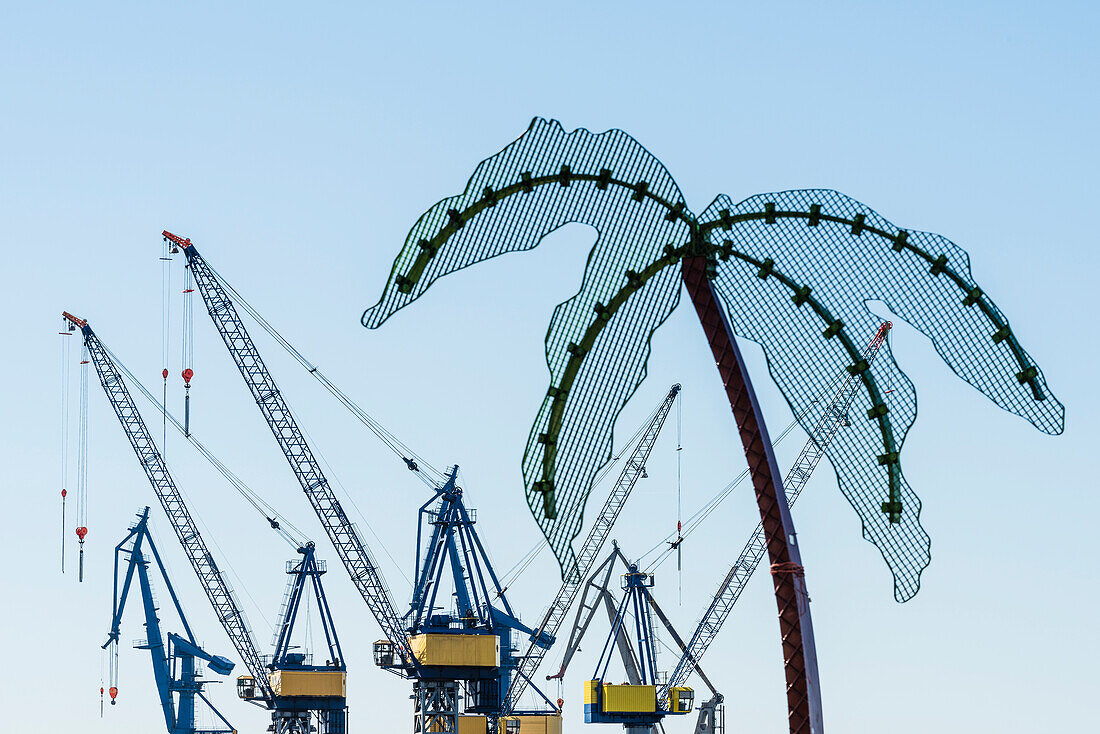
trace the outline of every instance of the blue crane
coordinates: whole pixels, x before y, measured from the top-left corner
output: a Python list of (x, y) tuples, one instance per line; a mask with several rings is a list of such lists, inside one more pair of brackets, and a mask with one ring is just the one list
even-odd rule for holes
[[(319, 731), (325, 734), (347, 734), (346, 666), (327, 598), (320, 578), (326, 571), (326, 563), (315, 556), (315, 544), (311, 541), (299, 548), (300, 559), (287, 562), (288, 585), (275, 634), (275, 648), (272, 658), (270, 679), (275, 699), (275, 717), (301, 718), (296, 712), (304, 710), (314, 712), (319, 724)], [(295, 627), (303, 600), (309, 600), (310, 589), (315, 603), (326, 645), (327, 656), (323, 663), (314, 664), (309, 653), (298, 651), (292, 643)]]
[[(324, 666), (314, 666), (289, 651), (289, 642), (299, 606), (285, 607), (280, 617), (280, 628), (286, 631), (283, 652), (270, 659), (261, 656), (241, 607), (208, 547), (123, 379), (125, 368), (118, 364), (87, 322), (67, 312), (62, 312), (71, 329), (79, 328), (103, 389), (216, 614), (249, 673), (237, 680), (238, 697), (272, 711), (272, 727), (268, 730), (278, 734), (346, 734), (346, 672), (327, 603), (319, 605), (329, 644), (329, 659)], [(292, 574), (290, 586), (304, 586), (306, 579), (312, 579), (319, 599), (323, 598), (318, 577), (324, 572), (313, 556), (313, 544), (308, 543), (298, 549), (304, 561), (288, 563), (288, 573)], [(311, 724), (312, 715), (318, 718), (320, 729)], [(279, 528), (274, 518), (267, 518), (273, 528)], [(217, 466), (225, 467), (208, 455)]]
[[(209, 670), (220, 675), (229, 675), (235, 665), (225, 657), (211, 654), (203, 650), (196, 641), (148, 528), (149, 507), (145, 507), (128, 534), (115, 548), (113, 612), (110, 631), (104, 648), (118, 645), (123, 614), (133, 580), (137, 577), (144, 609), (146, 636), (136, 647), (149, 650), (161, 708), (169, 734), (236, 734), (236, 730), (206, 697), (203, 691), (204, 682), (195, 661), (205, 661)], [(156, 563), (186, 636), (169, 632), (165, 643), (149, 573), (150, 562), (144, 547)], [(202, 699), (223, 726), (201, 729), (196, 722), (196, 699)], [(124, 580), (119, 589), (119, 562), (122, 555), (128, 556)], [(111, 704), (115, 703), (116, 683), (113, 679)]]
[[(365, 544), (349, 519), (239, 315), (233, 300), (220, 280), (190, 240), (164, 230), (162, 236), (182, 251), (210, 316), (266, 422), (355, 585), (386, 637), (375, 644), (374, 661), (382, 668), (414, 681), (414, 731), (456, 731), (460, 720), (459, 683), (465, 687), (468, 715), (485, 717), (484, 726), (495, 725), (506, 710), (507, 693), (517, 677), (523, 677), (510, 642), (512, 630), (527, 634), (535, 648), (546, 649), (554, 636), (525, 627), (512, 612), (473, 526), (474, 520), (463, 505), (461, 491), (455, 484), (456, 466), (420, 510), (421, 529), (418, 533), (417, 581), (409, 614), (399, 615), (383, 577)], [(434, 615), (442, 570), (450, 563), (458, 612), (454, 615)], [(561, 730), (557, 707), (542, 695), (549, 710), (531, 718), (553, 718), (551, 726)], [(426, 521), (434, 525), (427, 552), (420, 554), (420, 541)], [(416, 461), (403, 456), (410, 470), (419, 471)], [(530, 726), (544, 726), (542, 719)]]
[[(659, 701), (655, 642), (653, 631), (653, 601), (649, 591), (654, 585), (654, 574), (642, 571), (632, 562), (622, 578), (623, 597), (617, 608), (609, 637), (604, 645), (593, 677), (584, 684), (585, 723), (620, 723), (629, 734), (647, 734), (667, 715), (684, 715), (693, 711), (694, 695), (692, 688), (684, 686), (669, 687), (666, 701)], [(631, 666), (637, 680), (619, 686), (606, 681), (608, 668), (618, 642), (631, 637), (637, 644)]]
[[(549, 648), (554, 643), (554, 636), (536, 632), (522, 623), (515, 615), (475, 529), (476, 511), (465, 508), (462, 488), (457, 485), (458, 466), (448, 470), (445, 483), (435, 488), (434, 496), (419, 508), (415, 583), (409, 610), (403, 618), (413, 650), (419, 664), (417, 694), (418, 699), (426, 697), (442, 682), (460, 680), (465, 682), (468, 696), (466, 713), (499, 717), (512, 678), (518, 669), (511, 633), (518, 632), (536, 641), (541, 648)], [(445, 567), (449, 567), (455, 604), (453, 613), (436, 614)], [(550, 711), (556, 713), (557, 707), (539, 692)], [(523, 713), (536, 716), (547, 712), (537, 710)], [(427, 703), (426, 699), (419, 704), (423, 712)]]
[[(586, 578), (591, 570), (619, 515), (639, 480), (645, 475), (645, 467), (671, 409), (680, 394), (681, 384), (674, 384), (639, 432), (637, 440), (612, 490), (609, 494), (578, 554), (576, 568), (564, 575), (562, 583), (537, 629), (543, 634), (552, 636), (556, 635)], [(546, 650), (532, 637), (526, 653), (521, 659), (519, 673), (512, 681), (506, 697), (505, 706), (509, 710), (515, 707), (527, 685), (546, 656)], [(561, 678), (564, 673), (564, 666), (559, 674), (548, 678)]]

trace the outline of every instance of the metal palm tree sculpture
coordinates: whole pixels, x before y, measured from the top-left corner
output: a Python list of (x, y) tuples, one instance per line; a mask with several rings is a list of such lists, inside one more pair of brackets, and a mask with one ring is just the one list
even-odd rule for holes
[(555, 307), (545, 343), (551, 383), (532, 426), (522, 464), (527, 503), (567, 575), (577, 573), (571, 542), (580, 533), (585, 505), (598, 470), (611, 459), (615, 419), (645, 377), (651, 336), (677, 305), (684, 284), (701, 319), (738, 424), (766, 532), (784, 640), (792, 731), (807, 730), (819, 718), (812, 639), (799, 554), (771, 447), (734, 335), (762, 345), (772, 377), (807, 431), (813, 424), (812, 402), (844, 368), (860, 376), (863, 388), (852, 405), (852, 426), (837, 436), (829, 452), (841, 490), (861, 518), (864, 537), (877, 546), (893, 575), (895, 599), (905, 601), (918, 592), (920, 575), (930, 560), (930, 539), (919, 523), (921, 503), (902, 475), (900, 457), (904, 436), (916, 418), (915, 390), (886, 348), (871, 367), (861, 360), (861, 344), (882, 321), (866, 305), (874, 299), (929, 337), (950, 368), (1000, 406), (1050, 434), (1062, 432), (1063, 409), (997, 307), (971, 277), (967, 253), (940, 235), (898, 228), (861, 203), (832, 190), (799, 190), (753, 196), (737, 204), (722, 194), (700, 216), (691, 212), (671, 175), (651, 153), (621, 130), (565, 132), (558, 122), (536, 119), (521, 137), (479, 165), (462, 193), (437, 203), (416, 222), (397, 258), (380, 301), (362, 315), (362, 324), (373, 329), (424, 293), (437, 278), (497, 255), (534, 248), (549, 233), (570, 222), (590, 225), (598, 232), (578, 294)]

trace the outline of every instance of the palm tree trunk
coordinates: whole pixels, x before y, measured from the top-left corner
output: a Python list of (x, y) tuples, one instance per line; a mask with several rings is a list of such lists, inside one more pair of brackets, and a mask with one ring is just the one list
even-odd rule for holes
[(771, 444), (753, 388), (735, 339), (706, 274), (705, 257), (683, 259), (682, 279), (689, 293), (707, 337), (735, 417), (747, 460), (765, 533), (779, 615), (787, 690), (789, 725), (791, 734), (822, 734), (821, 702), (814, 642), (804, 576), (795, 531)]

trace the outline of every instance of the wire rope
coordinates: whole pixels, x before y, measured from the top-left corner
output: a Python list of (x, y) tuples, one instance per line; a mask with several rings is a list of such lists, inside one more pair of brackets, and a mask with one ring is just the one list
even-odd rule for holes
[[(679, 536), (681, 541), (686, 538), (698, 528), (736, 488), (742, 482), (749, 476), (749, 470), (745, 469), (710, 499), (685, 522), (683, 531)], [(824, 407), (824, 397), (835, 392), (848, 377), (845, 372), (841, 372), (833, 380), (810, 405), (785, 427), (783, 431), (773, 440), (773, 446), (778, 446), (815, 407)], [(639, 557), (638, 562), (640, 564), (653, 553), (664, 548), (647, 570), (653, 571), (666, 560), (675, 548), (671, 543), (676, 534), (670, 533)]]
[(66, 330), (58, 333), (62, 336), (60, 347), (61, 353), (60, 375), (61, 381), (61, 443), (60, 447), (61, 517), (61, 572), (65, 572), (66, 526), (66, 503), (69, 474), (70, 418), (71, 411), (70, 404), (71, 362), (71, 332)]
[(183, 426), (180, 422), (125, 365), (105, 344), (104, 349), (127, 381), (140, 392), (145, 399), (156, 409), (163, 412), (164, 417), (230, 484), (256, 511), (260, 513), (284, 540), (295, 550), (304, 543), (305, 535), (261, 496), (253, 490), (232, 471), (192, 434), (186, 434)]
[(234, 301), (296, 361), (365, 426), (429, 485), (433, 488), (443, 482), (445, 478), (443, 474), (389, 431), (376, 419), (368, 413), (325, 375), (316, 364), (312, 363), (277, 330), (223, 276), (207, 264), (214, 276), (225, 290), (231, 295)]
[[(660, 406), (658, 406), (639, 426), (618, 453), (613, 455), (611, 459), (602, 467), (596, 475), (593, 482), (593, 489), (601, 485), (611, 471), (628, 451), (631, 451), (641, 438), (656, 416)], [(529, 567), (545, 548), (549, 546), (549, 542), (544, 536), (532, 546), (530, 550), (521, 557), (501, 578), (502, 585), (506, 588), (512, 585)]]
[(162, 456), (166, 461), (167, 447), (167, 416), (165, 407), (167, 402), (167, 390), (168, 366), (170, 358), (170, 345), (169, 334), (171, 327), (171, 267), (172, 261), (170, 244), (165, 240), (161, 259), (162, 281), (162, 301), (161, 305), (162, 327), (161, 339), (162, 343), (162, 413), (162, 439), (161, 450)]

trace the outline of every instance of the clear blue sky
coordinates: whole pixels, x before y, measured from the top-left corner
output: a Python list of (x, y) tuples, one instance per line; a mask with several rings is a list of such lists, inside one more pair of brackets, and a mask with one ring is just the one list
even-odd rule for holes
[[(1068, 409), (1066, 434), (1050, 438), (994, 407), (949, 372), (923, 337), (899, 323), (893, 351), (918, 388), (920, 416), (906, 443), (904, 463), (935, 545), (920, 595), (902, 607), (892, 601), (889, 575), (823, 465), (795, 513), (813, 602), (827, 725), (832, 732), (1024, 732), (1089, 729), (1099, 646), (1091, 617), (1100, 600), (1093, 558), (1097, 510), (1092, 461), (1098, 436), (1095, 329), (1098, 20), (1092, 3), (782, 3), (754, 4), (544, 3), (539, 9), (507, 3), (320, 7), (297, 4), (6, 4), (0, 11), (0, 295), (4, 306), (0, 450), (4, 457), (0, 534), (8, 554), (0, 619), (6, 642), (0, 692), (8, 728), (28, 733), (159, 731), (145, 654), (124, 647), (120, 705), (98, 719), (99, 649), (110, 619), (109, 556), (135, 510), (154, 499), (98, 388), (91, 393), (88, 580), (58, 574), (58, 314), (63, 308), (89, 318), (105, 342), (151, 383), (161, 372), (159, 233), (164, 227), (193, 238), (214, 265), (316, 362), (399, 435), (439, 465), (458, 461), (493, 558), (505, 570), (536, 541), (519, 484), (522, 446), (547, 380), (541, 344), (552, 306), (576, 291), (589, 241), (584, 231), (562, 231), (557, 244), (450, 277), (376, 333), (358, 326), (361, 310), (375, 301), (407, 229), (430, 204), (459, 190), (477, 162), (520, 134), (534, 114), (560, 119), (567, 128), (625, 128), (664, 161), (697, 211), (715, 196), (830, 186), (865, 202), (899, 225), (941, 232), (971, 252), (974, 275), (1000, 306)], [(406, 597), (419, 483), (269, 343), (261, 340), (285, 392), (379, 538), (370, 536), (397, 597)], [(684, 383), (684, 508), (690, 513), (740, 470), (739, 446), (704, 340), (689, 309), (680, 309), (656, 338), (649, 378), (621, 422), (635, 427), (675, 380)], [(196, 310), (194, 429), (231, 467), (317, 538), (319, 529), (203, 312)], [(168, 455), (184, 488), (234, 570), (259, 642), (265, 646), (282, 591), (285, 548), (179, 440), (170, 438)], [(727, 698), (730, 730), (784, 732), (785, 714), (775, 609), (766, 580), (755, 580), (704, 664)], [(328, 581), (349, 661), (352, 730), (408, 731), (412, 712), (406, 684), (373, 669), (369, 649), (379, 632), (339, 568)], [(685, 547), (682, 606), (673, 568), (658, 571), (659, 590), (681, 630), (689, 630), (757, 516), (743, 489)], [(674, 528), (674, 446), (667, 435), (615, 535), (633, 556)], [(153, 519), (192, 622), (212, 651), (230, 653), (158, 509)], [(555, 564), (545, 555), (511, 588), (512, 603), (533, 623), (556, 588)], [(581, 682), (594, 667), (595, 641), (578, 657), (563, 690), (569, 732), (582, 730)], [(227, 684), (211, 693), (242, 731), (261, 731), (265, 715), (238, 702)], [(759, 379), (774, 430), (790, 419), (774, 388)], [(131, 612), (122, 639), (141, 636), (139, 617)], [(797, 435), (779, 450), (784, 465), (798, 449)]]

